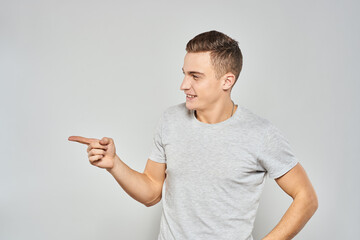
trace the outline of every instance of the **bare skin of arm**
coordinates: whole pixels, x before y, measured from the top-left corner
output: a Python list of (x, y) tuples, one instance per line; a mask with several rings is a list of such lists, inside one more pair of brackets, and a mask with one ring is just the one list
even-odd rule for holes
[(292, 239), (295, 235), (299, 233), (300, 231), (314, 214), (318, 207), (318, 201), (317, 196), (313, 187), (303, 167), (298, 163), (297, 165), (284, 175), (276, 179), (275, 180), (280, 187), (290, 196), (294, 199), (290, 206), (281, 219), (277, 225), (273, 228), (271, 232), (264, 237), (263, 240), (287, 240)]
[(100, 140), (93, 138), (86, 138), (78, 136), (70, 136), (67, 140), (77, 142), (88, 145), (87, 151), (90, 164), (95, 166), (106, 169), (115, 179), (124, 190), (127, 193), (133, 198), (148, 207), (155, 204), (161, 200), (162, 191), (162, 187), (165, 177), (165, 172), (166, 164), (158, 163), (148, 159), (144, 172), (141, 173), (132, 169), (128, 166), (116, 155), (116, 151), (113, 139), (104, 137)]

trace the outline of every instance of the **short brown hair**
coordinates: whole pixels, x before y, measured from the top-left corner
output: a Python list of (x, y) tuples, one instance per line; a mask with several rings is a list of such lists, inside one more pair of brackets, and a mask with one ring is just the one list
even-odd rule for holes
[(195, 53), (200, 52), (210, 51), (210, 55), (212, 64), (215, 70), (216, 78), (218, 79), (228, 72), (232, 72), (235, 76), (235, 84), (240, 74), (242, 67), (243, 60), (242, 54), (237, 41), (231, 38), (223, 33), (213, 30), (199, 34), (189, 41), (186, 46), (186, 51)]

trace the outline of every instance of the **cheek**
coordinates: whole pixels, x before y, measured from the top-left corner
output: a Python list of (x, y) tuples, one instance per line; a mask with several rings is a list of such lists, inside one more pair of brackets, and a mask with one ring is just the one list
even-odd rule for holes
[(209, 84), (199, 84), (195, 87), (194, 88), (195, 92), (203, 99), (210, 99), (214, 98), (214, 97), (217, 93), (215, 92), (215, 88)]

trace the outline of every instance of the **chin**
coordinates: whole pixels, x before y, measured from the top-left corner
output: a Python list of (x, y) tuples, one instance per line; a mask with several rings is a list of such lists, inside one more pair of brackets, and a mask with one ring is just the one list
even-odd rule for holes
[(186, 108), (189, 110), (195, 110), (196, 109), (193, 105), (193, 104), (186, 102), (185, 101)]

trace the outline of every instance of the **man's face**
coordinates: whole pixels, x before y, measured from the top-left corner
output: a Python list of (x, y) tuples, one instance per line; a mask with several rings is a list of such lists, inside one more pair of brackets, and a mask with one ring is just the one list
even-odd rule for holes
[(221, 81), (215, 78), (215, 71), (211, 63), (210, 52), (201, 52), (197, 53), (188, 53), (185, 55), (183, 68), (184, 78), (179, 90), (183, 90), (185, 94), (196, 95), (196, 97), (190, 98), (186, 96), (186, 107), (189, 109), (203, 109), (208, 107), (214, 104), (222, 96), (223, 92), (221, 85)]

